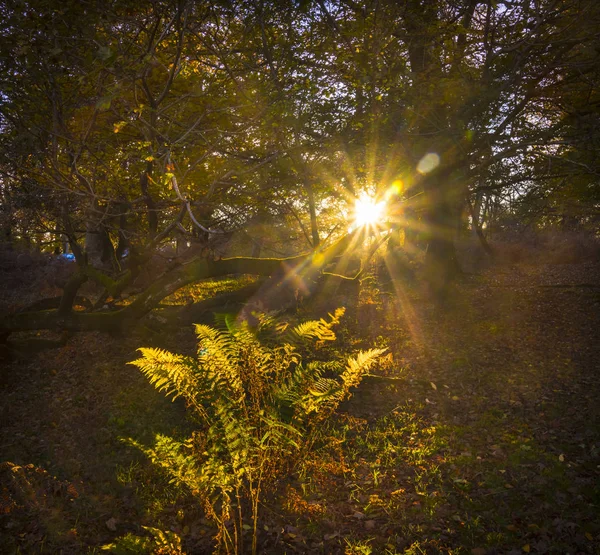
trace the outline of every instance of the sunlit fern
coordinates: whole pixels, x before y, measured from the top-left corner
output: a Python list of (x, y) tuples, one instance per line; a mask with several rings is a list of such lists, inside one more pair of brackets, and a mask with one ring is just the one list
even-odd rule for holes
[(183, 553), (181, 538), (175, 532), (146, 526), (141, 527), (148, 532), (149, 536), (138, 536), (130, 533), (120, 538), (115, 542), (103, 546), (101, 550), (110, 552), (116, 555), (129, 555), (155, 553), (159, 553), (162, 555), (178, 555)]
[[(157, 389), (174, 399), (182, 397), (201, 428), (187, 440), (181, 441), (157, 435), (154, 447), (146, 447), (131, 441), (169, 474), (173, 482), (184, 486), (202, 499), (208, 515), (219, 527), (218, 541), (222, 549), (235, 552), (240, 549), (246, 510), (250, 512), (254, 533), (252, 549), (256, 551), (256, 525), (259, 507), (258, 502), (266, 487), (276, 487), (278, 474), (305, 452), (310, 434), (321, 421), (332, 413), (385, 350), (377, 349), (361, 352), (349, 360), (304, 361), (311, 352), (308, 347), (336, 339), (333, 329), (345, 311), (339, 309), (327, 319), (306, 322), (292, 326), (271, 315), (255, 315), (257, 324), (253, 327), (246, 322), (238, 323), (231, 318), (221, 317), (218, 330), (204, 325), (195, 325), (198, 342), (197, 357), (187, 357), (152, 348), (140, 349), (141, 357), (133, 362)], [(234, 505), (236, 525), (232, 528), (226, 524), (232, 518)]]

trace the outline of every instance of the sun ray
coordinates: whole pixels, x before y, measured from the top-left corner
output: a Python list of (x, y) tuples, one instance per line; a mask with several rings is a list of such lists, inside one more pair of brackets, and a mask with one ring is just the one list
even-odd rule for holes
[(382, 201), (377, 202), (377, 200), (363, 193), (360, 197), (355, 200), (355, 204), (354, 219), (356, 226), (361, 227), (369, 226), (374, 227), (381, 222), (385, 215), (385, 207), (386, 203)]
[(410, 334), (413, 343), (422, 354), (426, 349), (424, 335), (421, 329), (419, 318), (407, 294), (401, 286), (399, 277), (396, 273), (394, 266), (391, 262), (389, 256), (385, 256), (385, 261), (396, 295), (391, 301), (396, 305), (398, 312), (404, 320)]

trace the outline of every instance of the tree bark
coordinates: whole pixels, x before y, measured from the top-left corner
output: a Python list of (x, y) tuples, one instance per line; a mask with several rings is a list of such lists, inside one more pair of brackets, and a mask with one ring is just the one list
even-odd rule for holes
[(63, 316), (71, 312), (79, 289), (87, 280), (89, 278), (83, 272), (79, 272), (70, 279), (66, 285), (57, 310), (58, 315)]
[[(291, 287), (305, 287), (307, 292), (314, 290), (310, 285), (328, 264), (349, 251), (358, 230), (356, 230), (324, 250), (287, 258), (260, 258), (240, 257), (216, 260), (197, 259), (176, 268), (160, 277), (129, 305), (119, 310), (111, 312), (93, 312), (89, 313), (71, 312), (62, 313), (58, 310), (19, 313), (8, 316), (0, 320), (0, 332), (10, 332), (41, 329), (79, 331), (99, 331), (122, 332), (135, 326), (140, 319), (154, 309), (163, 299), (184, 286), (201, 280), (235, 274), (248, 274), (273, 278), (273, 284), (284, 284)], [(93, 276), (88, 273), (89, 266), (84, 272), (93, 279), (99, 279), (95, 272)]]
[(472, 222), (472, 230), (479, 240), (483, 249), (488, 255), (493, 257), (495, 254), (494, 250), (488, 242), (482, 230), (480, 223), (480, 215), (482, 199), (482, 193), (478, 193), (474, 207), (468, 197), (466, 200)]
[(307, 193), (309, 206), (309, 211), (311, 227), (312, 246), (314, 250), (319, 247), (320, 243), (320, 239), (318, 229), (315, 199), (314, 192), (312, 184), (305, 178), (305, 189)]
[(448, 182), (449, 176), (443, 171), (432, 176), (425, 184), (425, 188), (428, 199), (426, 215), (428, 230), (428, 240), (424, 270), (425, 278), (435, 297), (443, 297), (448, 285), (460, 272), (454, 241), (459, 213), (452, 185)]

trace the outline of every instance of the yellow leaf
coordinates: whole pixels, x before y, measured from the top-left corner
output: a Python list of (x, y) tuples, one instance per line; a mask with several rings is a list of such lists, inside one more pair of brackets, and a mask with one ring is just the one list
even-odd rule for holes
[(523, 552), (528, 553), (529, 553), (531, 549), (529, 544), (527, 544), (522, 547)]
[(593, 536), (588, 531), (587, 533), (586, 531), (585, 536), (589, 541), (593, 541)]
[(435, 383), (431, 382), (430, 383), (431, 387), (435, 390), (437, 391), (437, 387)]

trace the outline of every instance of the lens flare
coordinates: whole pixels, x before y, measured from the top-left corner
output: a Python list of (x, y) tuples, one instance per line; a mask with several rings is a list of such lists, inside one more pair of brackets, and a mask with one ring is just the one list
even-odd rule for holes
[(440, 156), (435, 153), (428, 153), (420, 160), (417, 166), (417, 171), (424, 175), (430, 173), (438, 167), (440, 163)]
[(364, 194), (355, 201), (355, 210), (354, 217), (356, 227), (368, 226), (372, 226), (378, 223), (380, 219), (384, 216), (385, 208), (385, 201), (378, 202), (373, 198), (365, 194)]

